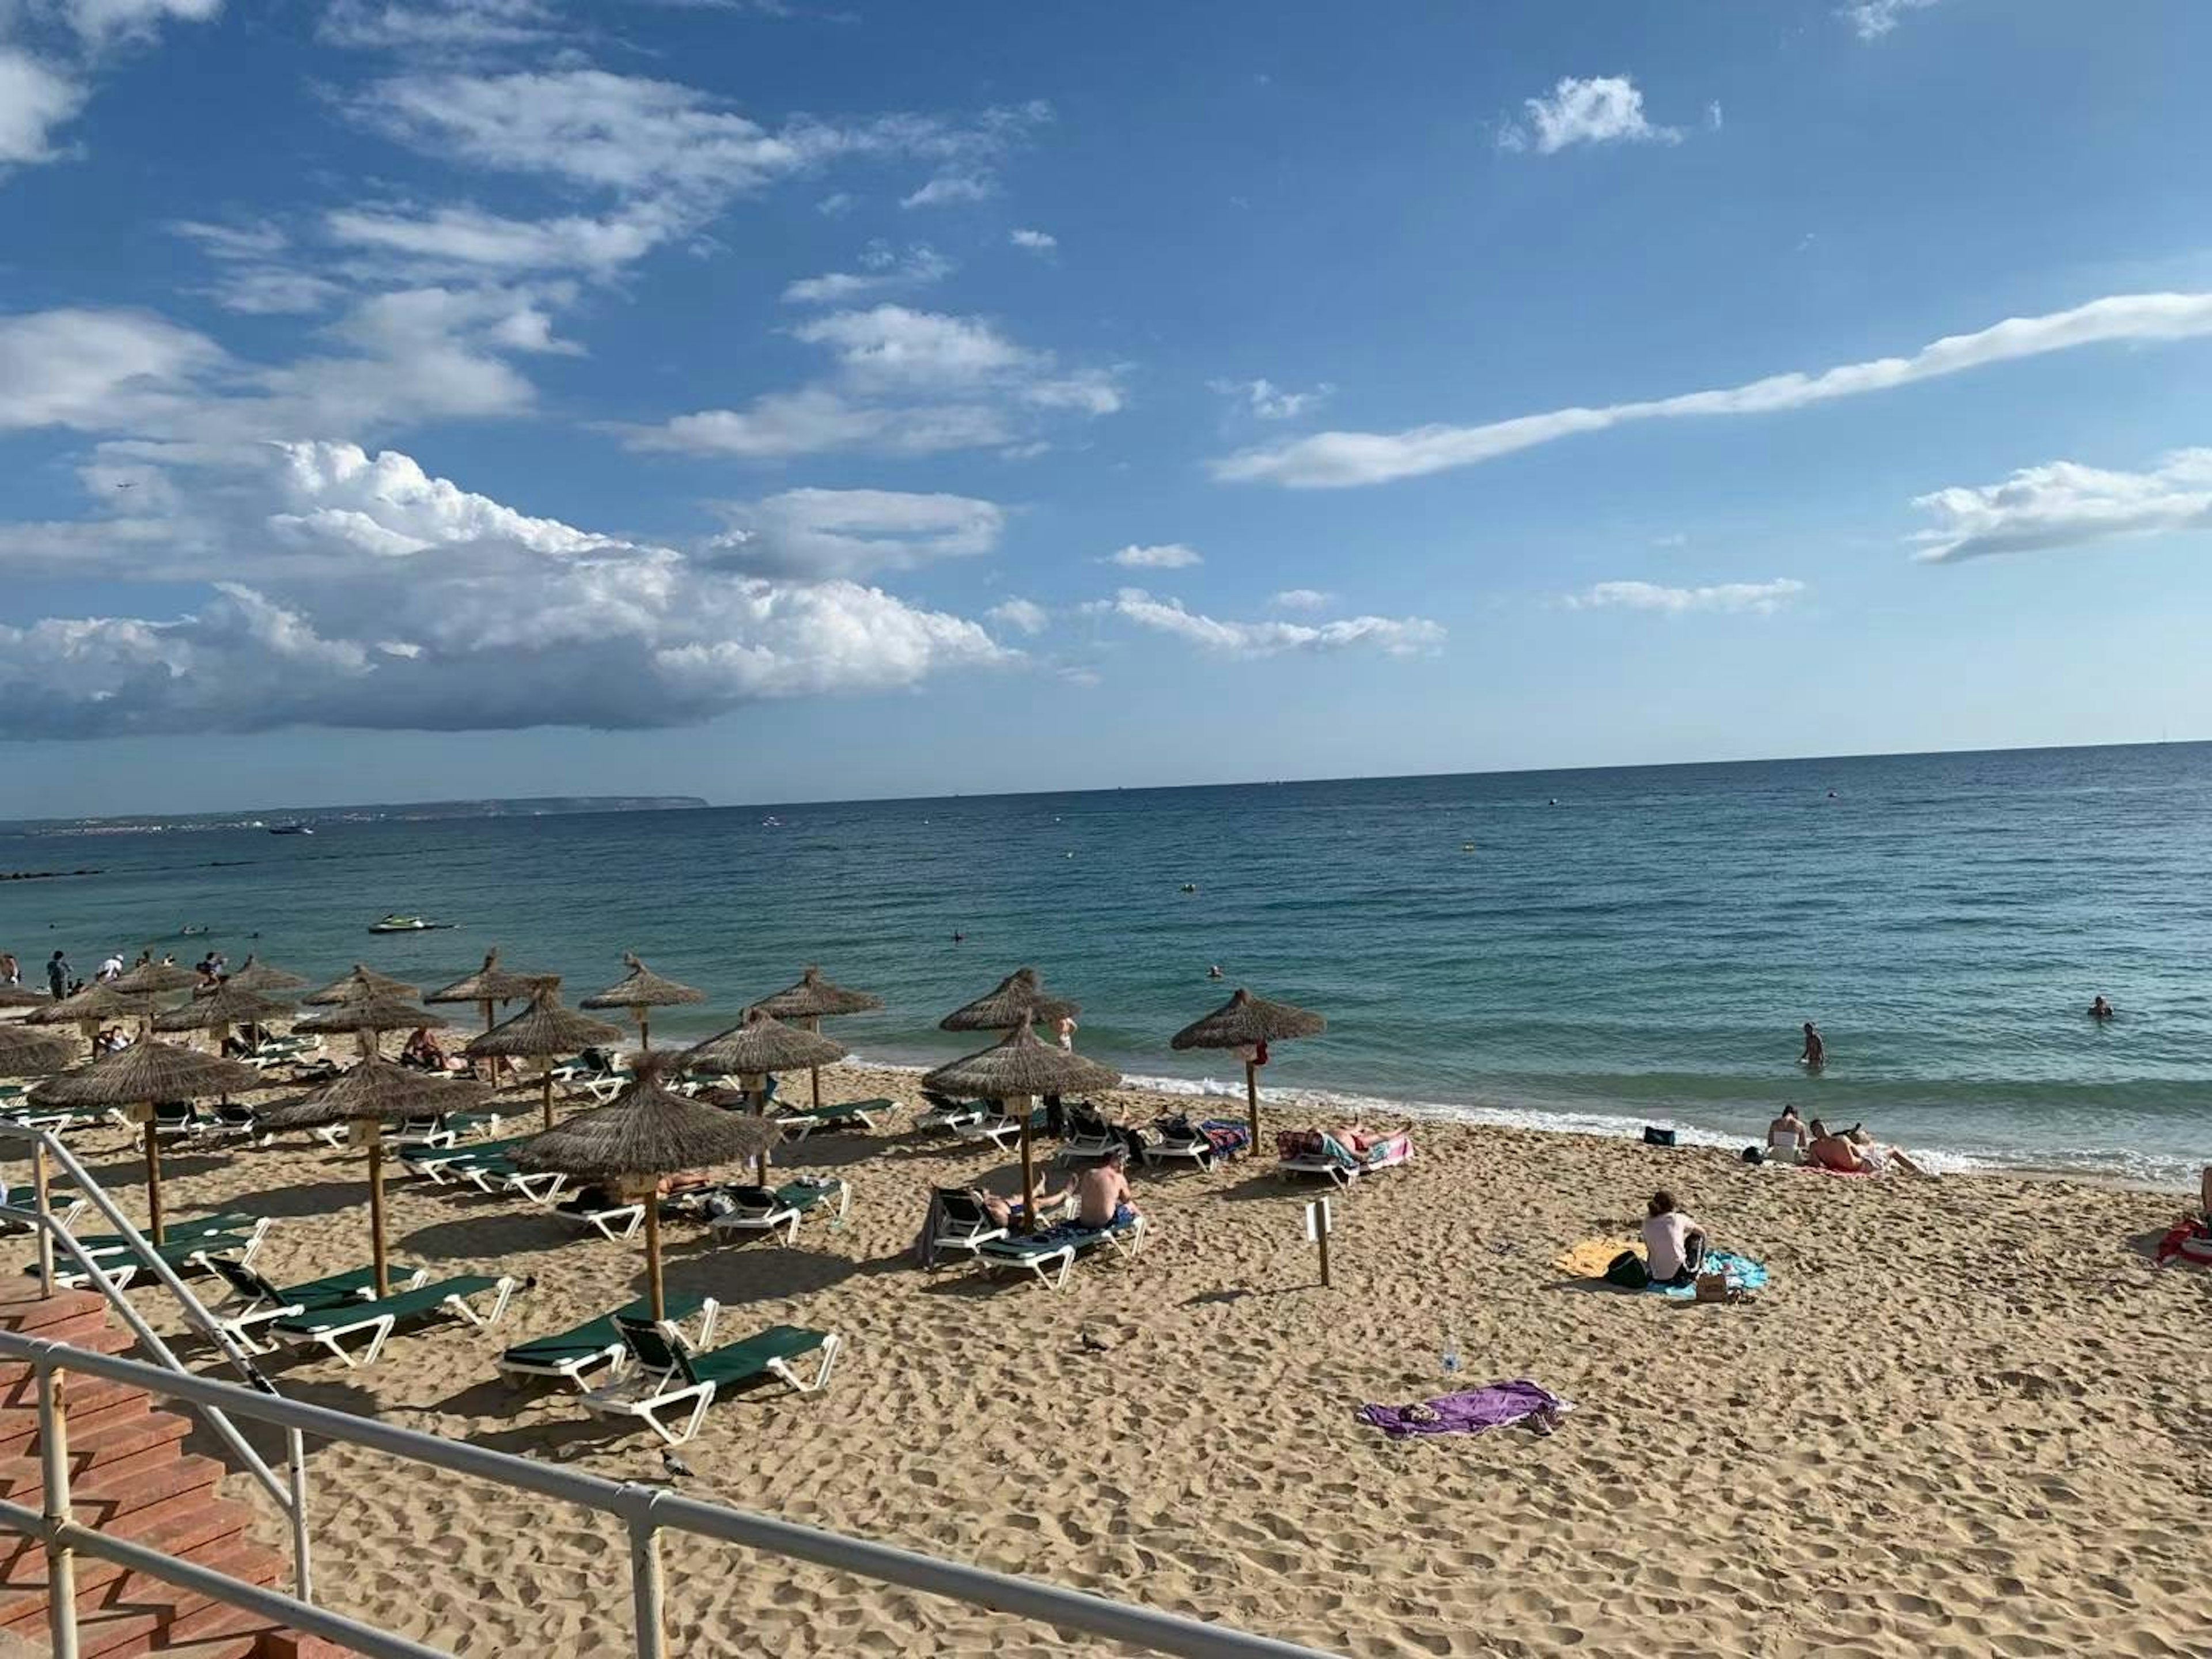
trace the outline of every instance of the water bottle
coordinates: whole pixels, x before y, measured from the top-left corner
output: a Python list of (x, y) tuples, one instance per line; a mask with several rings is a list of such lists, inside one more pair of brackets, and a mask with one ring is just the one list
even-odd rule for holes
[(1441, 1370), (1447, 1382), (1455, 1380), (1461, 1370), (1462, 1358), (1459, 1340), (1455, 1328), (1448, 1324), (1445, 1328), (1441, 1355)]

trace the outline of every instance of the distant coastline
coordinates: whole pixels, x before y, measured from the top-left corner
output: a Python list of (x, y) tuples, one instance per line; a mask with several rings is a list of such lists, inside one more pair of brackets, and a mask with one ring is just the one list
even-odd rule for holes
[(26, 820), (0, 824), (0, 831), (32, 836), (85, 836), (270, 829), (277, 825), (329, 825), (704, 809), (709, 803), (696, 796), (612, 795), (609, 796), (566, 796), (366, 804), (314, 808), (271, 808), (213, 813)]

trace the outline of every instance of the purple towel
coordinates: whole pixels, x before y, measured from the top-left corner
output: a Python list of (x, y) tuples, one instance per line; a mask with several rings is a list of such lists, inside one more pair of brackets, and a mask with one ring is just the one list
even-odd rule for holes
[(1401, 1407), (1369, 1404), (1360, 1407), (1355, 1416), (1395, 1439), (1422, 1435), (1478, 1433), (1535, 1417), (1540, 1431), (1548, 1432), (1561, 1412), (1570, 1408), (1566, 1402), (1525, 1378), (1434, 1398), (1422, 1404)]

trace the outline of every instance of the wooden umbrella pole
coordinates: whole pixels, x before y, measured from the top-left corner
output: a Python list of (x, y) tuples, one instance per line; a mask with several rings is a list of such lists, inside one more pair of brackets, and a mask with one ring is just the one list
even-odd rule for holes
[(544, 1060), (541, 1085), (541, 1102), (544, 1127), (550, 1130), (554, 1127), (553, 1090), (553, 1060), (549, 1055)]
[(1024, 1232), (1036, 1232), (1036, 1195), (1033, 1152), (1032, 1101), (1024, 1096), (1014, 1103), (1020, 1114), (1020, 1144), (1024, 1191)]
[(372, 1121), (356, 1125), (356, 1128), (366, 1132), (368, 1161), (373, 1260), (376, 1296), (380, 1299), (390, 1295), (383, 1184), (383, 1150), (380, 1124)]
[(165, 1225), (161, 1186), (160, 1148), (155, 1121), (149, 1107), (149, 1115), (143, 1127), (147, 1176), (149, 1228), (152, 1241), (157, 1247), (165, 1243)]
[[(821, 1106), (820, 1066), (810, 1066), (811, 1091), (811, 1109), (818, 1112)], [(806, 1029), (811, 1032), (818, 1033), (820, 1027), (819, 1016), (809, 1016), (805, 1021)]]
[(635, 1010), (640, 1036), (641, 1049), (650, 1049), (647, 1014), (644, 1005), (640, 1005)]
[(1256, 1082), (1257, 1066), (1248, 1059), (1245, 1063), (1248, 1100), (1248, 1115), (1251, 1143), (1249, 1155), (1257, 1157), (1260, 1148), (1260, 1127), (1259, 1107)]
[(666, 1317), (661, 1255), (658, 1184), (644, 1194), (646, 1246), (647, 1257), (649, 1306), (653, 1321), (659, 1322)]
[[(740, 1079), (756, 1116), (765, 1118), (767, 1107), (764, 1075), (761, 1074), (750, 1074)], [(757, 1158), (756, 1169), (757, 1186), (767, 1186), (770, 1154), (764, 1146)]]

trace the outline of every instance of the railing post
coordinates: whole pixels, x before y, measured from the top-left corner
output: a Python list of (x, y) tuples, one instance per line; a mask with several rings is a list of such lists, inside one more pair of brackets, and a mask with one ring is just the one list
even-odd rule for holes
[(636, 1653), (639, 1659), (663, 1659), (665, 1578), (659, 1542), (659, 1528), (648, 1514), (629, 1519)]
[(313, 1600), (304, 1437), (301, 1431), (292, 1428), (287, 1430), (290, 1501), (289, 1506), (292, 1528), (295, 1575), (295, 1592), (299, 1601), (313, 1605)]
[(50, 1644), (56, 1659), (78, 1659), (74, 1551), (64, 1540), (63, 1529), (72, 1522), (67, 1432), (61, 1376), (50, 1358), (36, 1361), (43, 1489)]
[(33, 1141), (33, 1163), (36, 1210), (40, 1218), (37, 1228), (37, 1266), (42, 1298), (51, 1298), (54, 1293), (54, 1254), (48, 1164), (45, 1136), (42, 1132)]

